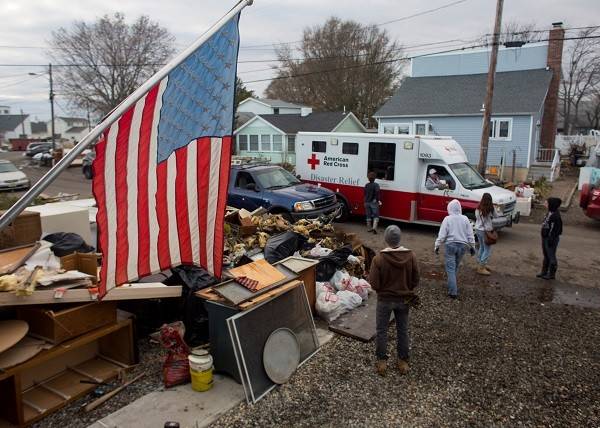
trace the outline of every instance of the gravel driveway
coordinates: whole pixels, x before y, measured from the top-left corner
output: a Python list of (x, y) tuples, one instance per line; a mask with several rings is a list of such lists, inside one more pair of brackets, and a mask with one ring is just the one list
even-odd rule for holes
[(291, 382), (275, 390), (254, 406), (243, 404), (222, 417), (216, 426), (388, 426), (395, 423), (410, 426), (496, 426), (501, 425), (600, 426), (600, 310), (540, 302), (534, 295), (510, 296), (494, 287), (463, 286), (461, 301), (448, 301), (442, 282), (426, 280), (421, 288), (422, 308), (411, 311), (411, 372), (404, 378), (392, 369), (384, 379), (374, 373), (374, 346), (337, 336), (295, 374)]

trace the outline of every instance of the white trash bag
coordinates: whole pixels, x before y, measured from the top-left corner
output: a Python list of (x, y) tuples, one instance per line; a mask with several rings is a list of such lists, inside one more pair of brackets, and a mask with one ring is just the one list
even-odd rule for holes
[(350, 283), (351, 279), (350, 275), (344, 270), (337, 270), (330, 280), (330, 283), (334, 286), (336, 290), (340, 291), (345, 290), (348, 284)]
[(318, 258), (328, 256), (332, 251), (331, 249), (322, 247), (318, 244), (310, 250), (310, 256)]
[(339, 317), (345, 311), (341, 304), (340, 299), (334, 292), (330, 291), (324, 291), (317, 295), (315, 307), (318, 315), (327, 322), (330, 323)]
[(350, 311), (354, 309), (362, 304), (362, 298), (356, 293), (348, 290), (344, 290), (336, 293), (337, 296), (341, 305), (345, 311)]

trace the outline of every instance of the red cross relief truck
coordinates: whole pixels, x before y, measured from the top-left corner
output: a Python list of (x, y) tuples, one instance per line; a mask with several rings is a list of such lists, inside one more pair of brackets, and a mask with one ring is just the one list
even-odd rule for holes
[[(359, 133), (327, 133), (299, 132), (296, 143), (296, 170), (301, 180), (333, 190), (344, 207), (344, 215), (353, 214), (364, 215), (363, 188), (367, 181), (367, 172), (374, 171), (381, 189), (381, 217), (400, 221), (430, 224), (440, 223), (447, 214), (447, 203), (453, 199), (459, 199), (463, 208), (463, 212), (472, 219), (483, 194), (487, 192), (491, 194), (497, 216), (494, 220), (494, 226), (498, 229), (519, 221), (519, 213), (515, 211), (516, 197), (514, 193), (494, 185), (479, 174), (468, 162), (462, 147), (450, 137)], [(435, 170), (435, 180), (440, 183), (438, 189), (426, 184), (430, 170)]]

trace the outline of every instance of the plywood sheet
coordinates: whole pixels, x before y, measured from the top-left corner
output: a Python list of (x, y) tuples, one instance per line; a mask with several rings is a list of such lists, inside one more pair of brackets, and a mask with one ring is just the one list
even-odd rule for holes
[(35, 244), (9, 250), (1, 251), (0, 254), (0, 275), (8, 274), (13, 272), (17, 269), (39, 248), (39, 244)]
[(364, 304), (347, 313), (342, 315), (334, 321), (330, 323), (329, 328), (333, 332), (365, 342), (373, 340), (376, 334), (376, 311), (377, 301), (376, 297), (373, 297)]
[(254, 262), (250, 263), (234, 268), (229, 271), (234, 278), (243, 276), (260, 282), (256, 288), (257, 291), (276, 283), (286, 278), (284, 274), (271, 265), (265, 260), (259, 260)]
[(1, 353), (0, 354), (0, 369), (5, 369), (16, 365), (28, 360), (38, 354), (41, 350), (46, 349), (48, 346), (45, 341), (26, 336), (15, 345)]

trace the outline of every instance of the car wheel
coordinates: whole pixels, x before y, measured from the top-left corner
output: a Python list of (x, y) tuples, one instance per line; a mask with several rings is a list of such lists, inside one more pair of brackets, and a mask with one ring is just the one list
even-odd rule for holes
[(335, 219), (336, 222), (344, 222), (348, 220), (350, 216), (350, 211), (347, 203), (345, 200), (341, 199), (341, 201), (342, 207), (340, 216)]
[(93, 173), (91, 167), (87, 166), (85, 167), (83, 167), (83, 175), (88, 179), (92, 179), (93, 177)]
[(277, 213), (282, 216), (282, 218), (292, 224), (294, 224), (295, 221), (292, 216), (289, 212), (280, 212), (282, 213)]

